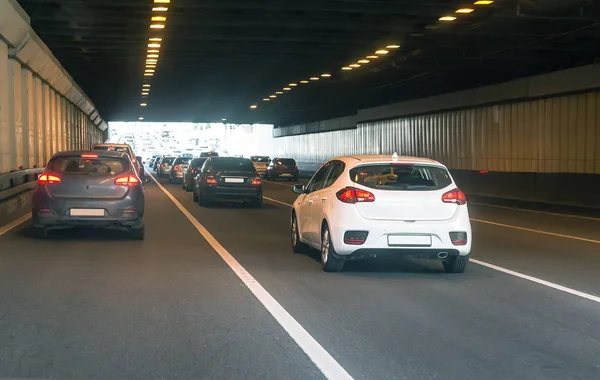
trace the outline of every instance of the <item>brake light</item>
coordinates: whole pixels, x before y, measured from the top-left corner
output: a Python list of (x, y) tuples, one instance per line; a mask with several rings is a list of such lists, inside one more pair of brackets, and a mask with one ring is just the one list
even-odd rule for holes
[(255, 177), (252, 181), (251, 185), (261, 185), (262, 179), (261, 181), (261, 177)]
[(456, 246), (463, 246), (467, 244), (467, 233), (465, 232), (451, 232), (449, 233), (452, 244)]
[(168, 164), (165, 163), (161, 164), (161, 167), (166, 167), (167, 165)]
[(190, 174), (194, 174), (194, 168), (189, 168), (188, 171)]
[(454, 189), (448, 192), (447, 192), (442, 195), (442, 202), (447, 203), (454, 203), (458, 205), (462, 205), (466, 204), (466, 197), (464, 193), (458, 189)]
[(38, 179), (38, 183), (41, 184), (54, 184), (61, 183), (61, 179), (57, 176), (49, 174), (43, 173)]
[(82, 153), (81, 158), (98, 158), (98, 155), (96, 154), (83, 154)]
[(181, 170), (181, 166), (179, 165), (175, 165), (173, 168), (173, 170), (177, 171)]
[(374, 194), (370, 192), (365, 190), (352, 187), (347, 187), (340, 190), (336, 193), (337, 198), (341, 201), (345, 203), (354, 204), (358, 202), (374, 202), (375, 198)]
[(217, 184), (217, 180), (212, 176), (207, 176), (206, 179), (206, 183), (209, 184)]
[(131, 175), (128, 175), (117, 178), (115, 181), (116, 186), (117, 185), (124, 186), (128, 186), (132, 187), (138, 185), (139, 181), (135, 176)]

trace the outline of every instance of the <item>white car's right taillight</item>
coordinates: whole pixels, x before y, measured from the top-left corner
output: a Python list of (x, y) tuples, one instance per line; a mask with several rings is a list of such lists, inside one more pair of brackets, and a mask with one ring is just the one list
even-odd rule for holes
[(452, 190), (447, 192), (442, 195), (442, 202), (447, 203), (454, 203), (459, 205), (463, 205), (466, 204), (466, 197), (464, 193), (460, 190), (458, 189), (454, 189)]
[(345, 187), (337, 192), (336, 196), (341, 202), (345, 203), (354, 204), (360, 202), (374, 202), (375, 198), (374, 194), (370, 192), (365, 190), (352, 187)]

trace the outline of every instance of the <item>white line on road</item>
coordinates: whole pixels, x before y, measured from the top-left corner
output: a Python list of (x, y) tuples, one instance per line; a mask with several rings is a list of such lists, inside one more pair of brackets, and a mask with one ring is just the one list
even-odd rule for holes
[(277, 182), (270, 180), (272, 181), (265, 181), (264, 183), (272, 184), (276, 185), (283, 186), (291, 188), (293, 186), (298, 184), (302, 184), (303, 183), (295, 182), (291, 182), (283, 183)]
[(576, 218), (595, 221), (600, 221), (600, 218), (584, 216), (569, 214), (556, 213), (543, 211), (524, 209), (490, 204), (474, 202), (470, 201), (469, 204), (488, 207), (512, 210), (524, 212), (543, 214), (557, 216), (561, 217)]
[[(574, 295), (593, 301), (600, 303), (600, 297), (596, 296), (573, 289), (541, 279), (510, 270), (502, 267), (475, 259), (469, 260), (474, 263), (497, 271), (524, 279), (558, 290)], [(476, 219), (470, 219), (474, 221), (505, 227), (520, 229), (525, 231), (545, 234), (561, 237), (574, 239), (594, 243), (600, 244), (600, 241), (582, 238), (566, 235), (556, 234), (544, 231), (534, 230), (515, 226), (507, 225)], [(291, 207), (293, 205), (286, 203), (271, 198), (263, 197), (265, 199), (280, 204)]]
[(153, 180), (158, 186), (172, 201), (177, 207), (181, 211), (197, 230), (235, 273), (275, 319), (280, 324), (320, 370), (326, 378), (331, 379), (349, 380), (353, 379), (347, 372), (275, 299), (267, 291), (213, 236), (176, 198), (151, 175), (150, 175)]
[(4, 226), (0, 227), (0, 236), (2, 236), (11, 230), (25, 222), (31, 218), (31, 214), (29, 213), (23, 216)]

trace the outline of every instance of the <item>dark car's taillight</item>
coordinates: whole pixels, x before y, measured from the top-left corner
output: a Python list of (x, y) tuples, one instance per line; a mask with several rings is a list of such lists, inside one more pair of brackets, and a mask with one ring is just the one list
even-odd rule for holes
[(258, 176), (254, 178), (251, 183), (253, 185), (261, 185), (262, 181), (261, 177), (259, 176)]
[(179, 171), (181, 170), (181, 166), (179, 165), (175, 165), (173, 168), (174, 171)]
[(217, 180), (212, 176), (207, 176), (205, 179), (206, 183), (209, 184), (217, 184)]
[(39, 176), (38, 181), (39, 184), (56, 184), (61, 183), (61, 181), (60, 177), (50, 174), (44, 173)]
[(122, 186), (127, 186), (131, 187), (135, 186), (139, 184), (139, 181), (135, 176), (131, 175), (125, 175), (127, 176), (122, 176), (116, 179), (114, 183), (117, 185)]

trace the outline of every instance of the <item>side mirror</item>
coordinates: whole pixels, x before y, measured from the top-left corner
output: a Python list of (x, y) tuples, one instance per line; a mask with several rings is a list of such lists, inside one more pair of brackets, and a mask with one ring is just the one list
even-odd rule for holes
[(292, 191), (297, 194), (304, 194), (306, 193), (306, 189), (305, 185), (296, 185), (292, 186)]

